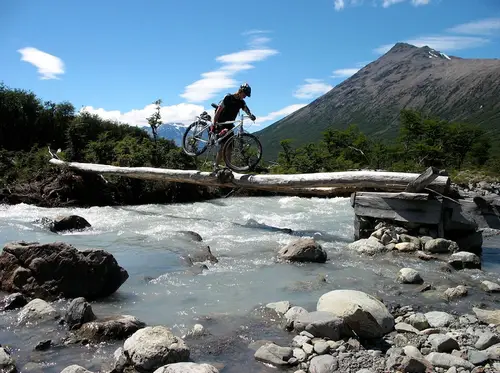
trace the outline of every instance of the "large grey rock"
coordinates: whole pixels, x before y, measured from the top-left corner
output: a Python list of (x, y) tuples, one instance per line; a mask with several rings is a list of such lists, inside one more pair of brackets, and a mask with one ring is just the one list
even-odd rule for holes
[(500, 359), (500, 344), (496, 344), (494, 345), (489, 347), (485, 350), (484, 351), (488, 356), (488, 358), (492, 360), (499, 361)]
[(444, 334), (433, 334), (428, 337), (428, 341), (436, 352), (451, 352), (455, 349), (459, 350), (459, 345), (457, 341), (449, 336)]
[(76, 338), (78, 340), (87, 340), (95, 342), (101, 342), (115, 340), (122, 340), (130, 336), (140, 329), (145, 327), (146, 324), (134, 316), (128, 315), (118, 315), (98, 319), (84, 324), (75, 332)]
[(491, 281), (486, 280), (481, 282), (481, 288), (485, 291), (489, 293), (493, 293), (500, 292), (500, 285)]
[(448, 264), (449, 264), (454, 268), (458, 270), (465, 269), (481, 269), (481, 260), (476, 254), (469, 252), (462, 251), (452, 254), (448, 260)]
[(74, 364), (65, 368), (60, 372), (63, 373), (92, 373), (92, 372), (83, 367), (82, 367), (78, 365)]
[(432, 253), (453, 253), (459, 250), (458, 245), (453, 241), (441, 238), (435, 238), (437, 239), (432, 239), (425, 242), (424, 247), (425, 251)]
[(309, 373), (328, 373), (335, 372), (338, 367), (338, 361), (331, 355), (321, 355), (312, 358), (310, 362)]
[(335, 341), (340, 340), (344, 326), (344, 320), (341, 318), (331, 314), (330, 312), (315, 311), (306, 314), (302, 314), (298, 316), (294, 323), (294, 328), (297, 332), (306, 331), (312, 334), (313, 336), (321, 338), (328, 338)]
[(213, 366), (209, 364), (203, 363), (204, 364), (199, 364), (192, 362), (180, 362), (166, 365), (155, 370), (154, 373), (219, 373), (219, 370)]
[(280, 259), (298, 262), (313, 262), (322, 263), (326, 262), (327, 258), (327, 254), (325, 250), (321, 246), (321, 245), (311, 238), (301, 238), (297, 240), (290, 243), (284, 247), (279, 251), (278, 255)]
[(450, 301), (464, 297), (468, 294), (468, 290), (466, 286), (462, 285), (459, 285), (453, 288), (447, 288), (443, 294), (445, 298), (449, 301)]
[(448, 326), (454, 322), (455, 321), (455, 317), (445, 312), (441, 311), (431, 311), (424, 314), (430, 326), (434, 328), (439, 328)]
[(38, 322), (43, 322), (53, 320), (55, 320), (59, 315), (55, 308), (51, 305), (42, 299), (36, 298), (31, 301), (24, 306), (20, 311), (18, 315), (18, 320), (19, 324)]
[(54, 300), (62, 297), (69, 298), (84, 297), (88, 300), (105, 297), (115, 292), (128, 279), (128, 273), (124, 268), (120, 267), (112, 254), (100, 249), (92, 249), (78, 250), (71, 245), (63, 242), (57, 242), (44, 244), (21, 242), (7, 243), (0, 254), (0, 289), (9, 293), (20, 292), (28, 296), (49, 300)]
[(286, 301), (278, 301), (280, 302), (276, 302), (268, 303), (265, 307), (268, 309), (272, 310), (281, 316), (285, 314), (290, 308), (291, 307), (290, 302)]
[(288, 365), (288, 360), (293, 357), (293, 349), (288, 347), (282, 347), (277, 345), (273, 343), (269, 343), (260, 347), (254, 354), (254, 358), (259, 361), (277, 366), (283, 366)]
[(67, 216), (60, 216), (53, 220), (49, 225), (49, 229), (54, 233), (66, 231), (81, 230), (91, 227), (91, 224), (84, 218), (80, 216), (76, 215), (69, 215)]
[(473, 307), (473, 311), (478, 319), (481, 323), (498, 325), (500, 324), (500, 309), (494, 310), (490, 310), (482, 309), (475, 307)]
[(12, 357), (9, 352), (2, 347), (0, 345), (0, 372), (5, 373), (15, 373), (18, 371), (17, 370), (14, 359)]
[(403, 268), (401, 269), (400, 269), (397, 277), (397, 281), (404, 284), (419, 284), (423, 283), (423, 280), (419, 272), (414, 269), (410, 268)]
[(284, 317), (286, 325), (287, 328), (292, 329), (294, 326), (294, 321), (302, 314), (307, 314), (308, 312), (305, 308), (298, 306), (293, 306), (285, 313)]
[(407, 323), (419, 330), (423, 330), (429, 328), (430, 326), (424, 314), (422, 313), (417, 313), (410, 315), (407, 319)]
[(387, 251), (386, 247), (374, 237), (371, 237), (367, 239), (361, 239), (353, 242), (347, 245), (347, 249), (358, 252), (358, 253), (372, 255)]
[(4, 297), (0, 302), (0, 311), (5, 311), (12, 310), (23, 307), (24, 306), (28, 303), (25, 296), (21, 293), (14, 293)]
[(394, 318), (390, 313), (384, 304), (374, 297), (358, 290), (334, 290), (322, 295), (317, 302), (317, 310), (320, 311), (330, 312), (334, 315), (343, 318), (350, 328), (355, 331), (358, 336), (365, 338), (378, 338), (388, 333), (394, 329)]
[(479, 365), (485, 363), (489, 358), (487, 353), (483, 351), (473, 350), (475, 349), (469, 349), (467, 352), (467, 360), (473, 364), (475, 365)]
[(83, 297), (79, 297), (72, 300), (65, 315), (65, 321), (69, 329), (75, 329), (79, 328), (83, 324), (95, 320), (96, 318), (91, 306)]
[(155, 326), (153, 327), (146, 327), (138, 330), (126, 340), (123, 347), (125, 355), (127, 355), (129, 363), (139, 370), (153, 371), (165, 365), (174, 363), (187, 361), (190, 356), (190, 351), (183, 340), (173, 334), (171, 330), (163, 326)]
[(458, 367), (462, 367), (470, 370), (474, 368), (474, 365), (468, 361), (460, 357), (453, 355), (445, 353), (436, 352), (432, 352), (426, 356), (426, 360), (436, 367), (447, 368), (454, 367), (454, 366)]
[(475, 344), (475, 348), (479, 350), (483, 350), (493, 345), (500, 343), (500, 336), (497, 334), (495, 334), (490, 331), (487, 331), (479, 335), (479, 338)]

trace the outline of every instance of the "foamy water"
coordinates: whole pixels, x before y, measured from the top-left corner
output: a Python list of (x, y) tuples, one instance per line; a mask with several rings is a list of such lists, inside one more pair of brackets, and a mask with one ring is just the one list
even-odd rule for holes
[[(395, 282), (398, 270), (408, 266), (419, 270), (426, 281), (445, 286), (463, 283), (476, 283), (483, 279), (500, 281), (500, 249), (487, 249), (482, 271), (470, 271), (448, 274), (440, 270), (438, 263), (424, 262), (405, 256), (384, 255), (379, 258), (368, 258), (344, 251), (345, 245), (353, 240), (353, 212), (348, 198), (323, 199), (319, 198), (273, 197), (231, 198), (188, 204), (49, 209), (26, 205), (0, 206), (0, 243), (23, 240), (44, 243), (58, 241), (68, 242), (78, 248), (102, 248), (112, 253), (131, 276), (117, 293), (107, 299), (92, 304), (96, 315), (132, 314), (150, 325), (160, 324), (169, 326), (181, 336), (191, 326), (210, 315), (214, 321), (209, 325), (214, 333), (231, 333), (239, 329), (250, 311), (259, 305), (274, 301), (287, 300), (312, 310), (321, 295), (330, 290), (344, 288), (358, 289), (381, 297), (388, 302), (413, 303), (444, 309), (470, 310), (470, 303), (477, 301), (495, 301), (472, 289), (469, 297), (450, 305), (427, 294), (415, 293), (413, 285), (402, 285)], [(112, 361), (111, 352), (122, 343), (85, 348), (81, 347), (34, 353), (31, 349), (42, 339), (36, 326), (23, 331), (13, 326), (16, 312), (9, 312), (0, 317), (0, 343), (12, 345), (21, 367), (31, 361), (50, 365), (43, 371), (58, 372), (71, 362), (97, 370)], [(275, 255), (278, 249), (298, 237), (315, 237), (327, 251), (329, 259), (325, 264), (293, 264), (276, 262)], [(209, 269), (200, 274), (191, 271), (180, 257), (199, 245), (180, 233), (181, 229), (197, 232), (219, 260), (216, 264), (207, 263)], [(80, 215), (89, 221), (93, 228), (86, 231), (64, 234), (52, 233), (35, 221), (44, 217), (52, 218), (68, 214)], [(245, 371), (235, 360), (246, 358), (252, 361), (251, 351), (237, 350), (244, 356), (236, 359), (233, 352), (218, 357), (219, 361), (226, 359), (227, 371), (251, 372), (256, 366), (246, 363)], [(316, 283), (317, 275), (326, 275), (327, 283)], [(278, 231), (278, 227), (291, 229), (293, 233)], [(260, 338), (257, 332), (244, 338)], [(68, 302), (59, 302), (56, 306), (64, 308)], [(260, 371), (268, 369), (258, 364)]]

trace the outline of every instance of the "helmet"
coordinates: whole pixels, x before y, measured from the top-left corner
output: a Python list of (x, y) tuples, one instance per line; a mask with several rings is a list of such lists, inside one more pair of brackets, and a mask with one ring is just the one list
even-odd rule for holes
[(251, 97), (251, 87), (246, 83), (245, 83), (240, 86), (240, 91), (244, 92), (247, 95), (245, 96)]

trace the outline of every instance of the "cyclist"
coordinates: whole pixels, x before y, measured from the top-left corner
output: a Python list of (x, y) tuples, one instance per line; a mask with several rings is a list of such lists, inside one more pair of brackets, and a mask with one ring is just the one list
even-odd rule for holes
[[(254, 122), (256, 118), (251, 112), (244, 99), (247, 97), (251, 97), (251, 87), (246, 83), (241, 85), (236, 93), (232, 94), (228, 93), (218, 105), (215, 113), (213, 122), (214, 124), (211, 128), (211, 130), (222, 136), (228, 131), (234, 127), (234, 123), (228, 124), (218, 124), (220, 123), (235, 120), (241, 108)], [(218, 151), (214, 165), (214, 171), (218, 170), (220, 160), (222, 157), (222, 151), (224, 144), (233, 134), (233, 132), (221, 141), (221, 146)]]

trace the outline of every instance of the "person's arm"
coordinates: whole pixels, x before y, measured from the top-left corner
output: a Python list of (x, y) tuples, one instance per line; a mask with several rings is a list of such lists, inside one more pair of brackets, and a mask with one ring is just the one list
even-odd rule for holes
[(243, 105), (243, 106), (242, 110), (249, 116), (252, 121), (255, 121), (256, 118), (255, 115), (252, 114), (250, 110), (246, 104), (245, 102)]
[(221, 113), (223, 110), (223, 103), (221, 103), (218, 107), (214, 115), (213, 123), (215, 124), (217, 123)]

